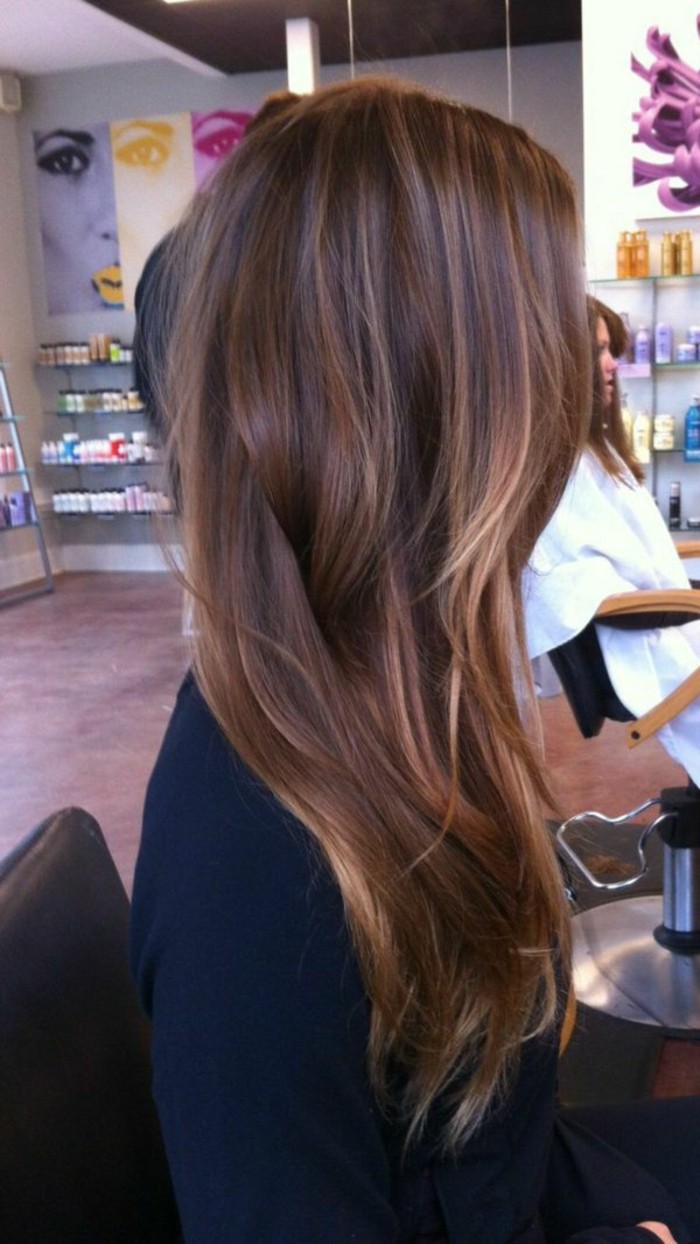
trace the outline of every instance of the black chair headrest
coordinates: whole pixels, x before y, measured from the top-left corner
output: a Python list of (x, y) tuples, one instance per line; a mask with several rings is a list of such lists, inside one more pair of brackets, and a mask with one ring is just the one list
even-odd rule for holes
[(552, 664), (558, 676), (580, 731), (585, 739), (598, 735), (606, 719), (622, 722), (633, 720), (633, 716), (620, 701), (611, 683), (599, 643), (595, 622), (591, 621), (580, 633), (549, 653)]

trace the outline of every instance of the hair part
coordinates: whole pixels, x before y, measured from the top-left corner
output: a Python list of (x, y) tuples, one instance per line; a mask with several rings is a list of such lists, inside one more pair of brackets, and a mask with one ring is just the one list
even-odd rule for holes
[(587, 431), (591, 373), (577, 208), (570, 178), (524, 131), (489, 115), (384, 78), (334, 86), (289, 104), (250, 131), (179, 229), (180, 298), (170, 372), (171, 450), (181, 475), (187, 582), (195, 599), (194, 664), (202, 691), (236, 752), (312, 832), (338, 882), (371, 1007), (370, 1070), (378, 1095), (415, 1136), (438, 1097), (449, 1102), (443, 1142), (454, 1146), (474, 1129), (510, 1077), (522, 1042), (555, 1021), (557, 954), (566, 962), (569, 928), (561, 878), (542, 814), (548, 791), (537, 748), (523, 723), (528, 692), (519, 577), (539, 533), (555, 507)]

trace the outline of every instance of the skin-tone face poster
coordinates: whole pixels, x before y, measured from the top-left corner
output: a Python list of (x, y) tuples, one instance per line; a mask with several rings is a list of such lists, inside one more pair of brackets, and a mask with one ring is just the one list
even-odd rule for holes
[(166, 116), (115, 121), (110, 124), (117, 220), (125, 307), (132, 308), (135, 288), (148, 255), (165, 233), (177, 223), (195, 190), (194, 167), (190, 113), (182, 113)]
[(48, 313), (57, 314), (133, 307), (135, 288), (148, 255), (161, 238), (177, 223), (195, 191), (201, 189), (244, 137), (253, 112), (220, 108), (213, 110), (107, 122), (79, 128), (62, 127), (33, 133)]
[(55, 128), (34, 132), (34, 152), (37, 174), (40, 223), (43, 247), (48, 313), (89, 312), (111, 306), (119, 307), (123, 304), (112, 158), (109, 125), (105, 123), (83, 128)]

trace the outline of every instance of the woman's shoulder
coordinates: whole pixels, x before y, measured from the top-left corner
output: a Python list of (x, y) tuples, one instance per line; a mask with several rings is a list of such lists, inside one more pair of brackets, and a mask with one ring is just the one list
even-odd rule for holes
[(190, 673), (183, 683), (147, 788), (135, 883), (135, 906), (142, 907), (146, 896), (163, 910), (169, 908), (174, 918), (214, 895), (224, 895), (223, 901), (276, 909), (291, 908), (305, 896), (317, 890), (334, 909), (339, 905), (335, 885), (312, 835), (248, 768), (227, 741)]
[(180, 687), (173, 712), (148, 785), (144, 817), (144, 834), (168, 819), (174, 836), (181, 825), (187, 832), (193, 821), (198, 826), (198, 841), (206, 841), (208, 825), (217, 833), (235, 831), (239, 843), (254, 830), (253, 838), (265, 838), (267, 848), (276, 836), (285, 844), (291, 839), (307, 848), (311, 837), (264, 784), (246, 766), (225, 737), (198, 687), (193, 674), (189, 672)]
[[(314, 837), (245, 766), (224, 737), (191, 676), (183, 683), (148, 787), (134, 883), (131, 924), (132, 961), (147, 1007), (156, 966), (169, 963), (177, 976), (195, 982), (202, 963), (223, 963), (230, 977), (238, 971), (247, 979), (251, 962), (274, 977), (286, 971), (293, 975), (302, 960), (327, 982), (335, 979), (352, 958), (340, 892)], [(361, 995), (354, 966), (351, 972), (356, 996)]]

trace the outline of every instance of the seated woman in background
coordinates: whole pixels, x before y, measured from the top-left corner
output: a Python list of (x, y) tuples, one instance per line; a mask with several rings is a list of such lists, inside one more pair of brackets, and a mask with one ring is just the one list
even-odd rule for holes
[[(524, 721), (521, 572), (574, 467), (590, 402), (590, 360), (573, 184), (557, 162), (516, 126), (403, 83), (367, 78), (302, 97), (255, 125), (194, 205), (166, 250), (177, 294), (162, 406), (173, 426), (171, 454), (179, 469), (186, 580), (194, 601), (193, 672), (185, 681), (149, 786), (133, 897), (132, 964), (153, 1028), (154, 1089), (187, 1244), (425, 1244), (690, 1241), (672, 1195), (641, 1167), (554, 1114), (559, 1033), (569, 979), (569, 918), (559, 869), (543, 817), (548, 785)], [(672, 1134), (684, 1136), (685, 1163), (700, 1165), (690, 1120), (675, 1115)], [(668, 1133), (655, 1117), (635, 1130), (666, 1145)]]
[[(616, 364), (626, 347), (626, 331), (621, 318), (598, 300), (588, 300), (594, 346), (593, 414), (587, 444), (579, 459), (559, 505), (538, 540), (523, 580), (528, 650), (532, 658), (548, 652), (584, 629), (606, 596), (635, 589), (689, 588), (688, 577), (655, 501), (643, 483), (643, 471), (634, 456), (621, 417)], [(641, 716), (661, 700), (700, 664), (700, 620), (677, 628), (626, 630), (600, 624), (596, 629), (608, 673), (617, 696), (634, 716)], [(670, 755), (700, 784), (700, 705), (690, 706), (657, 734)]]

